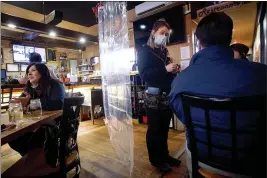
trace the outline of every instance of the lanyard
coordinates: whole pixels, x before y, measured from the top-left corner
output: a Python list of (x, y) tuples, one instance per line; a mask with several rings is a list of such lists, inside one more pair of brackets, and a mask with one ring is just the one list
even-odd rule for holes
[(156, 54), (150, 49), (151, 53), (152, 53), (156, 56), (161, 59), (161, 60), (164, 64), (166, 67), (167, 56), (166, 54), (166, 59), (165, 60), (158, 55)]

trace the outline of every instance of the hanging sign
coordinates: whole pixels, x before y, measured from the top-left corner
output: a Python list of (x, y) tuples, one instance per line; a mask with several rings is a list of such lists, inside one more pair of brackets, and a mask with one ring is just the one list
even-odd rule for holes
[(206, 7), (197, 11), (197, 16), (198, 18), (202, 18), (214, 12), (220, 12), (225, 11), (229, 9), (235, 8), (239, 8), (243, 6), (242, 5), (246, 3), (243, 2), (225, 2), (221, 3), (214, 5)]

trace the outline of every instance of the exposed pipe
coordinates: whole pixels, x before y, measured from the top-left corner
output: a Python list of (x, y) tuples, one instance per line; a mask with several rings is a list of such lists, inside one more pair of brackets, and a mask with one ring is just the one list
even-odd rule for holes
[(43, 8), (42, 12), (43, 10), (44, 20), (44, 25), (46, 23), (45, 20), (45, 10), (44, 12), (45, 8), (45, 6), (44, 8), (45, 4), (43, 0)]

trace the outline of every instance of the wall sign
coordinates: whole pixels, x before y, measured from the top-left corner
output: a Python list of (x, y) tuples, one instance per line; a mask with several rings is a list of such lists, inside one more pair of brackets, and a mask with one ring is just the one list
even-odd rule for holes
[(224, 2), (222, 3), (206, 7), (197, 11), (197, 16), (198, 18), (202, 18), (214, 12), (220, 12), (225, 11), (229, 9), (235, 8), (239, 8), (243, 6), (242, 5), (246, 3), (243, 2)]

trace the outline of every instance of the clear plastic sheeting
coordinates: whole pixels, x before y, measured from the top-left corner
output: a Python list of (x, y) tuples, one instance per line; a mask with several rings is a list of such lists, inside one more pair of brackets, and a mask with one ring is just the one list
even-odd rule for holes
[(131, 69), (130, 62), (136, 57), (133, 49), (129, 48), (127, 17), (126, 3), (122, 2), (104, 1), (99, 9), (99, 14), (98, 18), (99, 22), (99, 44), (101, 68), (102, 82), (103, 98), (104, 100), (105, 122), (108, 128), (111, 141), (119, 159), (129, 174), (127, 176), (131, 175), (133, 167), (133, 149), (134, 143), (133, 138), (132, 115), (130, 76), (129, 76)]

